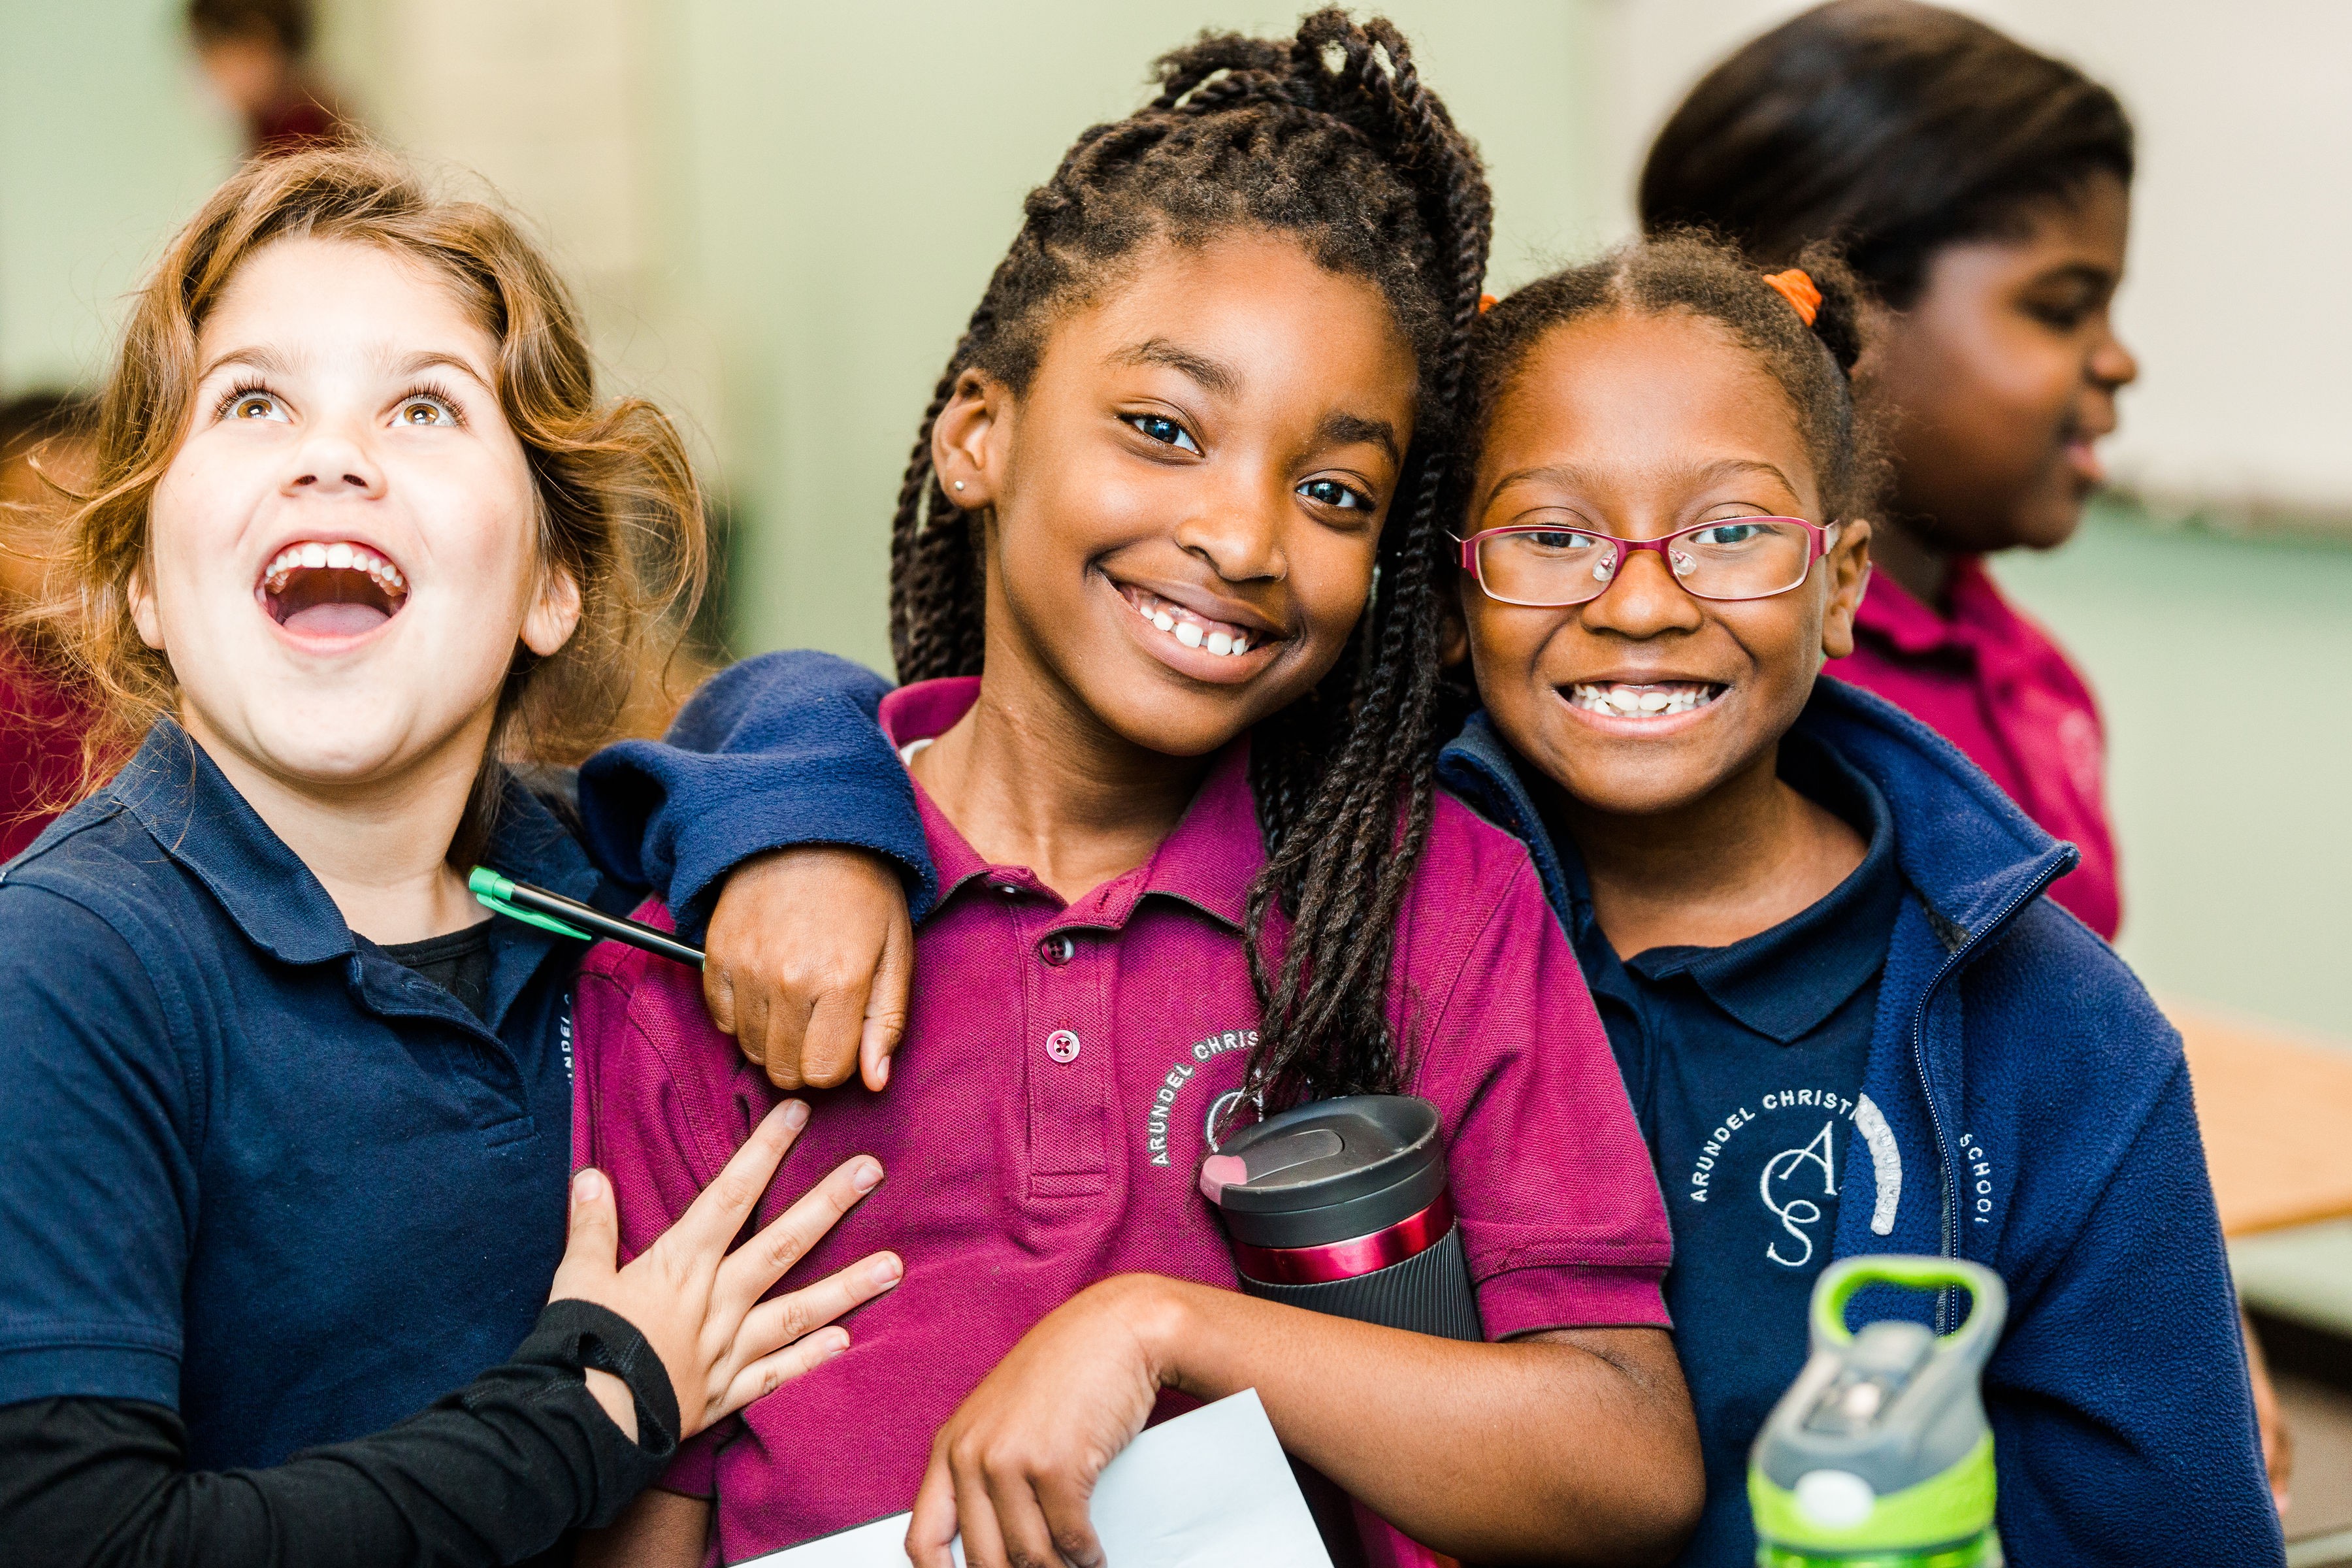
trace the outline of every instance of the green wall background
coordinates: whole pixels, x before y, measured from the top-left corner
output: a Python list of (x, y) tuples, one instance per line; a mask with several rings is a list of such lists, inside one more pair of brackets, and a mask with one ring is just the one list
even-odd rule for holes
[(233, 126), (204, 98), (194, 68), (185, 62), (173, 0), (75, 0), (67, 5), (0, 0), (0, 393), (81, 382), (102, 358), (120, 301), (172, 225), (191, 211), (226, 170), (236, 146)]

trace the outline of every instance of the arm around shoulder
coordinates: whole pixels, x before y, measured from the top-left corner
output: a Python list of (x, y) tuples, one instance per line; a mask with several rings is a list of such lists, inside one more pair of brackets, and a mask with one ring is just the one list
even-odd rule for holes
[(935, 895), (935, 879), (911, 783), (875, 718), (886, 684), (864, 668), (823, 654), (792, 653), (750, 658), (713, 679), (679, 715), (666, 742), (624, 742), (593, 757), (581, 774), (582, 809), (592, 847), (625, 879), (650, 883), (673, 909), (681, 933), (706, 945), (705, 995), (713, 1020), (781, 1089), (836, 1086), (859, 1070), (869, 1089), (882, 1089), (906, 1019), (912, 963), (912, 923)]
[(825, 655), (803, 652), (765, 655), (743, 661), (710, 679), (680, 713), (664, 742), (624, 742), (596, 753), (581, 771), (581, 805), (592, 852), (625, 881), (649, 887), (677, 912), (681, 931), (698, 938), (723, 878), (753, 855), (793, 846), (830, 845), (871, 851), (898, 867), (919, 914), (935, 892), (932, 873), (910, 783), (875, 717), (887, 684), (862, 667)]

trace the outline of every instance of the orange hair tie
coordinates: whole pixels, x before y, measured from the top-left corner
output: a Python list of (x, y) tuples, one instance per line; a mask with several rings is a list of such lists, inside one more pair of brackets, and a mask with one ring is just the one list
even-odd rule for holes
[(1482, 293), (1479, 300), (1478, 312), (1483, 314), (1491, 310), (1497, 302), (1497, 297), (1490, 293)]
[(1762, 281), (1784, 297), (1808, 328), (1814, 324), (1823, 297), (1809, 274), (1800, 268), (1790, 268), (1780, 272), (1766, 276)]

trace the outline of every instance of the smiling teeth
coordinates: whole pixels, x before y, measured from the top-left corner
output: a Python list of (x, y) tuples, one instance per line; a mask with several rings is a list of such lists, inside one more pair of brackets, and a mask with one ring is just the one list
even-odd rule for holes
[(1578, 683), (1570, 689), (1571, 700), (1579, 708), (1613, 717), (1645, 719), (1661, 718), (1693, 710), (1713, 701), (1723, 689), (1711, 684), (1690, 682), (1640, 683)]
[(268, 595), (282, 592), (292, 572), (299, 568), (362, 571), (389, 594), (395, 596), (407, 593), (404, 576), (391, 563), (366, 548), (345, 542), (308, 542), (285, 548), (269, 563), (263, 574), (262, 586)]
[(1252, 645), (1246, 635), (1240, 635), (1213, 626), (1182, 607), (1139, 592), (1134, 602), (1142, 618), (1188, 648), (1205, 648), (1211, 655), (1234, 658), (1247, 652)]

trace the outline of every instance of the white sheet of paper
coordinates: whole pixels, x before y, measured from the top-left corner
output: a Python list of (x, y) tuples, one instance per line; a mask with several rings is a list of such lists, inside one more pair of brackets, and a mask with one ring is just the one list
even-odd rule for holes
[[(1091, 1518), (1112, 1568), (1332, 1568), (1315, 1525), (1256, 1393), (1249, 1389), (1146, 1430), (1105, 1468), (1092, 1495)], [(751, 1561), (738, 1568), (908, 1568), (903, 1542), (909, 1516), (903, 1513)]]

